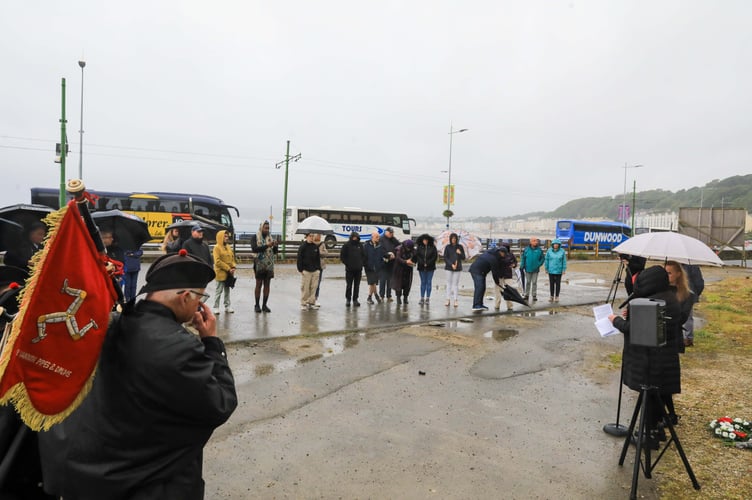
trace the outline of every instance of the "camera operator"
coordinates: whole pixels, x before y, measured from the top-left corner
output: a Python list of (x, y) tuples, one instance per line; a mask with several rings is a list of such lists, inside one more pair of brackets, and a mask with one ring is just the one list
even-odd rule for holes
[[(655, 386), (668, 411), (669, 417), (674, 425), (679, 421), (674, 409), (672, 395), (681, 392), (681, 374), (677, 345), (677, 341), (682, 335), (680, 314), (680, 307), (675, 294), (670, 288), (668, 275), (662, 266), (652, 266), (639, 273), (634, 284), (634, 293), (628, 298), (651, 298), (665, 301), (665, 321), (666, 343), (663, 347), (655, 347), (632, 345), (629, 338), (630, 330), (629, 309), (625, 310), (622, 317), (611, 314), (609, 318), (617, 329), (623, 333), (625, 338), (623, 354), (624, 382), (631, 390), (641, 391), (643, 386)], [(652, 414), (646, 415), (649, 429), (649, 444), (657, 449), (658, 441), (666, 439), (663, 424), (659, 418), (659, 407), (654, 404), (646, 406), (652, 409)]]

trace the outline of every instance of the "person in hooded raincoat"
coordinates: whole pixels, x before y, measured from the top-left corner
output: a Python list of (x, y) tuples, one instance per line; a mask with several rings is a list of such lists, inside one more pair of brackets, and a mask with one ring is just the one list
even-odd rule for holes
[(415, 265), (415, 247), (414, 243), (411, 239), (407, 239), (395, 249), (395, 264), (391, 282), (392, 288), (395, 292), (397, 304), (407, 304), (413, 277), (413, 268)]
[[(634, 391), (641, 391), (644, 386), (656, 387), (670, 418), (674, 424), (678, 422), (671, 395), (681, 392), (681, 373), (679, 355), (679, 345), (682, 339), (681, 324), (681, 309), (675, 293), (671, 288), (668, 274), (662, 266), (652, 266), (639, 273), (635, 281), (632, 299), (637, 298), (651, 298), (665, 301), (665, 322), (666, 344), (661, 347), (634, 345), (630, 342), (630, 310), (629, 305), (621, 316), (613, 314), (608, 317), (612, 323), (624, 336), (623, 367), (624, 384)], [(647, 415), (649, 429), (652, 434), (651, 438), (659, 439), (659, 407), (655, 398), (649, 406), (653, 411)], [(657, 444), (654, 440), (651, 445)]]
[(348, 240), (342, 247), (340, 253), (340, 260), (344, 264), (346, 273), (346, 286), (345, 295), (347, 307), (353, 306), (360, 307), (359, 296), (359, 290), (364, 264), (366, 260), (365, 250), (361, 242), (359, 233), (352, 231)]
[(447, 293), (445, 305), (449, 307), (452, 300), (454, 301), (454, 307), (458, 307), (458, 296), (459, 282), (462, 270), (462, 261), (466, 258), (463, 246), (459, 242), (459, 238), (457, 233), (450, 233), (449, 242), (444, 248), (443, 256), (445, 264), (445, 270), (447, 285), (446, 284)]
[(438, 251), (433, 237), (428, 234), (424, 234), (418, 237), (415, 252), (416, 267), (419, 273), (421, 298), (419, 303), (429, 305), (432, 286), (432, 281), (435, 270), (438, 257)]
[(235, 275), (237, 264), (231, 244), (232, 236), (227, 230), (219, 230), (216, 235), (216, 244), (213, 249), (213, 253), (214, 269), (216, 277), (216, 287), (213, 311), (216, 315), (220, 313), (220, 298), (224, 293), (224, 299), (223, 304), (227, 313), (234, 313), (231, 304), (230, 292), (231, 288), (228, 284), (228, 278), (233, 279)]
[(545, 269), (548, 274), (550, 290), (550, 295), (549, 302), (558, 302), (560, 292), (562, 275), (566, 272), (567, 261), (566, 256), (566, 252), (562, 249), (560, 239), (554, 239), (549, 250), (545, 253), (544, 262)]

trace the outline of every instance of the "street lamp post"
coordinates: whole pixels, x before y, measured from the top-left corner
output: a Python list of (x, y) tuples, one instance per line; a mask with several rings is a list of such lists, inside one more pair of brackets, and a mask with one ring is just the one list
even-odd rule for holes
[(80, 128), (79, 132), (80, 136), (79, 153), (78, 179), (83, 179), (82, 172), (82, 156), (83, 128), (83, 104), (84, 82), (84, 69), (86, 62), (81, 59), (78, 63), (79, 67), (80, 65), (82, 75), (81, 80), (81, 88), (80, 111)]
[(446, 200), (447, 204), (446, 211), (447, 219), (446, 228), (449, 229), (449, 222), (451, 210), (452, 192), (451, 178), (452, 160), (452, 139), (454, 134), (463, 133), (470, 129), (465, 128), (457, 130), (453, 130), (452, 124), (450, 124), (450, 128), (449, 137), (450, 140), (449, 145), (449, 151), (448, 176), (448, 182), (446, 190)]
[(634, 165), (629, 165), (625, 164), (622, 168), (624, 169), (624, 183), (623, 192), (622, 217), (621, 216), (622, 222), (626, 224), (627, 219), (626, 208), (626, 190), (627, 168), (640, 168), (644, 166), (642, 164)]

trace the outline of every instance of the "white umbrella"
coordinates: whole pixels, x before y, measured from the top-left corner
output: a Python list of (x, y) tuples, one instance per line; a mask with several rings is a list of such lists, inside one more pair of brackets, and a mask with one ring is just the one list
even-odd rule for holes
[(325, 235), (334, 233), (329, 223), (321, 217), (317, 216), (309, 216), (300, 223), (296, 232), (296, 234), (321, 234)]
[(706, 244), (694, 238), (674, 232), (656, 232), (641, 234), (633, 237), (615, 247), (612, 251), (616, 253), (638, 256), (654, 260), (673, 260), (681, 263), (699, 265), (723, 266), (723, 262)]

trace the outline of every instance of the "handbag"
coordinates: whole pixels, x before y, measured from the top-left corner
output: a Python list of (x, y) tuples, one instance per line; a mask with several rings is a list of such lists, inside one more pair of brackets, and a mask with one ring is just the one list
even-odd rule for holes
[(225, 282), (225, 286), (229, 288), (234, 288), (235, 285), (237, 280), (236, 276), (232, 274), (228, 273)]

